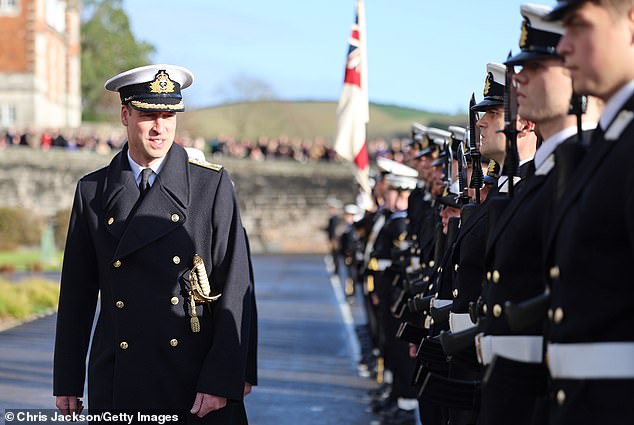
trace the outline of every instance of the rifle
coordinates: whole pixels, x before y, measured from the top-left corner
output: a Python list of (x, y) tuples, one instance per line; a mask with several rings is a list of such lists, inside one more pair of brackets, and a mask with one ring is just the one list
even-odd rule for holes
[[(519, 176), (519, 155), (517, 147), (517, 96), (516, 87), (513, 82), (514, 70), (514, 66), (506, 64), (505, 85), (504, 108), (504, 115), (505, 127), (502, 131), (506, 137), (506, 155), (504, 163), (504, 168), (502, 174), (508, 176), (508, 192), (509, 198), (512, 198), (514, 193), (514, 177)], [(508, 59), (513, 55), (509, 52)]]
[(477, 204), (481, 203), (480, 191), (483, 185), (483, 181), (484, 179), (481, 164), (481, 155), (479, 147), (480, 139), (480, 128), (476, 125), (477, 121), (476, 111), (471, 110), (476, 103), (473, 92), (469, 104), (469, 139), (470, 153), (472, 160), (472, 175), (469, 187), (475, 189), (475, 198)]
[(458, 176), (459, 192), (458, 203), (462, 206), (468, 204), (470, 199), (468, 191), (469, 187), (467, 181), (467, 166), (464, 147), (464, 140), (466, 135), (466, 131), (464, 128), (456, 126), (449, 126), (449, 129), (452, 133), (452, 141), (451, 139), (452, 146), (458, 144), (456, 151), (458, 166)]
[(576, 116), (577, 130), (577, 134), (578, 142), (582, 143), (583, 134), (582, 123), (582, 116), (586, 111), (588, 98), (584, 95), (580, 95), (573, 93), (571, 100), (569, 111), (569, 114)]

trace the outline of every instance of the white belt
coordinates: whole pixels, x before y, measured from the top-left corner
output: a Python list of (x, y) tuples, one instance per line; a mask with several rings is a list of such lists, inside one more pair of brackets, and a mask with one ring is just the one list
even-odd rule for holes
[(377, 259), (377, 270), (379, 271), (383, 271), (390, 267), (392, 265), (392, 261), (391, 260), (383, 259)]
[(466, 313), (459, 314), (450, 312), (449, 321), (450, 329), (452, 333), (456, 333), (474, 327), (475, 325), (471, 320), (470, 314)]
[(634, 379), (634, 342), (608, 342), (606, 343), (583, 343), (549, 344), (547, 352), (548, 365), (552, 377), (563, 379), (608, 379), (615, 378)]
[(512, 360), (530, 363), (540, 363), (542, 359), (543, 336), (499, 336), (485, 335), (481, 333), (475, 336), (476, 350), (479, 362), (485, 366), (491, 363), (495, 355), (502, 356)]
[(432, 298), (430, 302), (430, 307), (440, 308), (444, 307), (453, 303), (453, 300), (448, 300)]

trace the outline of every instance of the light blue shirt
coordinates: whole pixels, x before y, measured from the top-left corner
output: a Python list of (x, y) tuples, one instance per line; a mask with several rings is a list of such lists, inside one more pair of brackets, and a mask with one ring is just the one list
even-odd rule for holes
[[(127, 153), (129, 163), (137, 186), (139, 186), (141, 181), (141, 173), (143, 169), (148, 167), (143, 167), (134, 161), (130, 155), (129, 149)], [(154, 161), (150, 167), (153, 171), (153, 172), (148, 181), (149, 186), (151, 187), (155, 180), (157, 175), (162, 167), (165, 157), (163, 157), (155, 161)]]

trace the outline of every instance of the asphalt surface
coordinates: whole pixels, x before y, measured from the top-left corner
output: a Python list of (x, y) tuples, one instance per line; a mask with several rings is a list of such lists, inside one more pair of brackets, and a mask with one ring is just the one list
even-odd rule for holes
[[(376, 417), (366, 412), (367, 390), (374, 387), (373, 381), (357, 376), (356, 361), (358, 349), (352, 328), (352, 320), (363, 320), (359, 305), (348, 306), (343, 300), (337, 280), (331, 280), (322, 256), (256, 256), (254, 262), (259, 320), (259, 384), (245, 400), (249, 421), (251, 425), (318, 424), (371, 424)], [(55, 321), (55, 316), (49, 316), (0, 333), (0, 409), (51, 409), (55, 404), (51, 394), (52, 376), (52, 361)]]

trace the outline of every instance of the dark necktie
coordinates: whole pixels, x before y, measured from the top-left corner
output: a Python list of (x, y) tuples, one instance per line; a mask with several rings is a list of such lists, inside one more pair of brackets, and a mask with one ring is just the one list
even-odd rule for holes
[(150, 187), (149, 183), (149, 179), (153, 172), (151, 168), (146, 168), (142, 170), (141, 175), (141, 181), (139, 187), (140, 192), (142, 198), (146, 193), (147, 191)]

